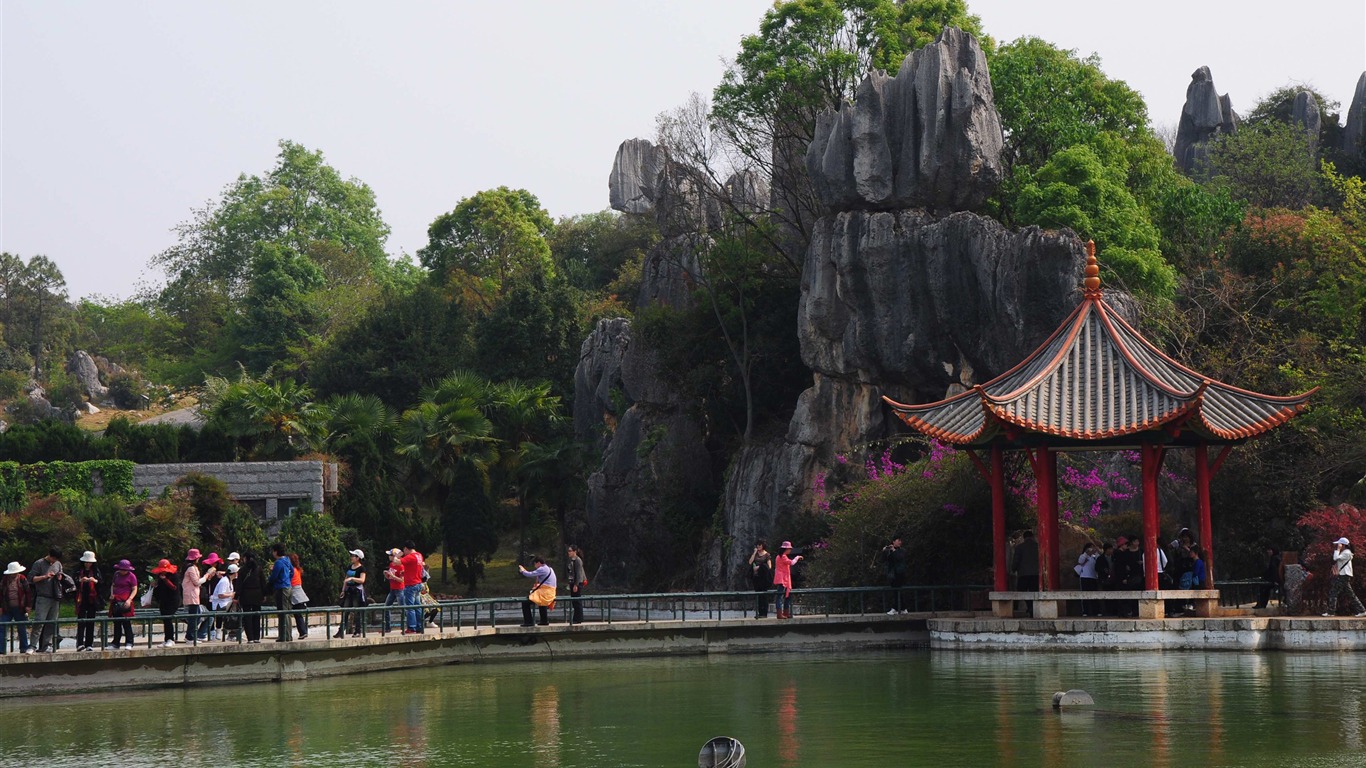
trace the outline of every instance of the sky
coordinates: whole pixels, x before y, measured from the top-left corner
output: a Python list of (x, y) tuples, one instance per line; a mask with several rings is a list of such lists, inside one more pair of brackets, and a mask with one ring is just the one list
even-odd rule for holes
[[(771, 0), (514, 0), (225, 2), (2, 0), (0, 9), (0, 249), (20, 256), (47, 255), (63, 270), (71, 297), (127, 298), (163, 279), (148, 260), (175, 242), (174, 227), (217, 198), (239, 175), (269, 172), (283, 138), (320, 151), (341, 174), (369, 184), (392, 231), (386, 247), (394, 257), (423, 247), (429, 222), (479, 190), (505, 185), (529, 189), (555, 218), (606, 209), (607, 181), (616, 148), (626, 138), (654, 136), (655, 115), (683, 104), (693, 92), (709, 95), (744, 35), (754, 33)], [(1358, 0), (1222, 0), (1121, 3), (1072, 0), (969, 0), (969, 8), (999, 42), (1029, 35), (1100, 58), (1104, 70), (1144, 94), (1155, 125), (1176, 125), (1191, 71), (1207, 64), (1219, 91), (1230, 93), (1235, 110), (1247, 112), (1260, 96), (1289, 83), (1308, 83), (1346, 108), (1366, 62), (1366, 4)]]

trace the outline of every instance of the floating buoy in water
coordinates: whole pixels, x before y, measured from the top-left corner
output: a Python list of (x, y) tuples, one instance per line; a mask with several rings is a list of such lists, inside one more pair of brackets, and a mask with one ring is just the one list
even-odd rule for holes
[(1077, 689), (1073, 689), (1065, 692), (1058, 692), (1053, 695), (1052, 702), (1053, 708), (1060, 709), (1064, 707), (1079, 706), (1094, 706), (1095, 702), (1090, 694), (1083, 690)]
[(746, 763), (744, 746), (737, 740), (730, 737), (716, 737), (707, 742), (700, 751), (698, 759), (698, 768), (744, 768)]

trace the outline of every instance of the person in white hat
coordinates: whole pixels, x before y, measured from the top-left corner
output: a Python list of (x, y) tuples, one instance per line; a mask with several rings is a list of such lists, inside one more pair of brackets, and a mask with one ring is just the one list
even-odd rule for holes
[[(342, 583), (340, 601), (343, 608), (358, 608), (365, 605), (364, 595), (366, 579), (363, 550), (355, 549), (350, 551), (351, 563), (348, 567)], [(364, 617), (362, 611), (354, 610), (350, 612), (351, 624), (351, 637), (360, 637)], [(341, 638), (345, 635), (347, 612), (344, 611), (334, 638)]]
[(74, 577), (77, 585), (76, 600), (76, 614), (78, 619), (86, 620), (77, 624), (77, 652), (93, 650), (96, 619), (101, 609), (99, 591), (100, 577), (96, 564), (96, 557), (94, 551), (85, 551), (79, 560), (80, 566)]
[[(3, 626), (7, 623), (26, 621), (31, 607), (31, 590), (29, 580), (24, 573), (27, 569), (18, 562), (10, 562), (0, 578), (0, 647), (8, 643), (8, 628)], [(33, 653), (27, 632), (21, 628), (17, 630), (21, 654)]]
[(1334, 542), (1333, 564), (1331, 572), (1333, 577), (1328, 600), (1327, 611), (1321, 615), (1326, 617), (1335, 615), (1339, 595), (1345, 591), (1357, 617), (1366, 617), (1366, 609), (1354, 591), (1351, 582), (1353, 576), (1352, 559), (1352, 549), (1348, 538), (1342, 537)]

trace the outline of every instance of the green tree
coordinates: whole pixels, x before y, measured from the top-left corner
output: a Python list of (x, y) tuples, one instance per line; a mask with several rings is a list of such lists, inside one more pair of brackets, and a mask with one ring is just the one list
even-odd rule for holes
[(305, 270), (296, 260), (329, 267), (320, 280), (311, 275), (304, 281), (325, 284), (325, 278), (347, 272), (338, 263), (350, 264), (350, 273), (369, 271), (367, 279), (386, 280), (390, 271), (383, 245), (390, 231), (376, 206), (373, 191), (360, 180), (343, 178), (318, 152), (282, 140), (276, 166), (263, 176), (240, 176), (222, 195), (177, 228), (178, 242), (152, 260), (167, 273), (168, 283), (159, 293), (157, 304), (182, 325), (177, 354), (184, 358), (199, 357), (203, 366), (215, 371), (234, 359), (236, 348), (221, 337), (223, 329), (241, 310), (238, 302), (255, 288), (260, 302), (281, 295), (280, 268), (296, 283)]
[(308, 509), (298, 511), (286, 518), (281, 527), (279, 540), (286, 552), (297, 553), (303, 570), (303, 587), (315, 605), (333, 604), (338, 601), (342, 578), (349, 561), (348, 550), (343, 542), (341, 530), (329, 515)]
[(1258, 124), (1246, 126), (1235, 134), (1223, 135), (1212, 141), (1208, 156), (1208, 173), (1212, 183), (1227, 190), (1233, 199), (1251, 206), (1266, 208), (1300, 208), (1320, 199), (1322, 190), (1314, 148), (1307, 142), (1299, 129), (1286, 123), (1269, 120)]
[[(490, 405), (490, 386), (480, 376), (468, 371), (457, 371), (424, 391), (420, 403), (403, 414), (399, 425), (397, 453), (408, 462), (410, 487), (421, 506), (439, 519), (443, 513), (463, 513), (462, 509), (449, 501), (457, 477), (467, 466), (486, 481), (488, 470), (498, 459), (497, 442), (493, 435), (493, 424), (484, 413)], [(442, 524), (443, 537), (455, 529), (452, 524)], [(448, 539), (443, 542), (443, 551), (451, 552), (452, 541)]]
[(323, 396), (351, 392), (377, 396), (392, 408), (405, 408), (417, 401), (421, 390), (437, 381), (455, 366), (467, 366), (473, 362), (475, 314), (450, 298), (442, 287), (423, 283), (408, 291), (397, 288), (385, 288), (375, 303), (364, 311), (354, 324), (339, 332), (325, 343), (309, 367), (309, 381)]
[(46, 377), (45, 355), (55, 348), (59, 348), (70, 330), (70, 316), (65, 279), (57, 265), (45, 256), (35, 255), (26, 263), (18, 256), (6, 253), (0, 255), (0, 320), (3, 324), (5, 341), (9, 347), (23, 350), (31, 361), (31, 374), (41, 381)]
[(456, 466), (449, 493), (444, 500), (441, 512), (442, 535), (446, 545), (445, 554), (454, 564), (455, 577), (465, 584), (470, 595), (476, 591), (478, 581), (483, 575), (485, 565), (496, 551), (499, 543), (492, 500), (489, 495), (487, 480), (473, 463), (462, 462)]
[(549, 378), (556, 392), (568, 396), (572, 391), (574, 371), (578, 363), (578, 352), (586, 331), (580, 320), (578, 304), (571, 289), (560, 279), (531, 274), (513, 281), (506, 288), (502, 301), (478, 321), (475, 331), (474, 367), (489, 380)]
[(241, 350), (239, 362), (252, 372), (261, 373), (275, 365), (291, 373), (318, 342), (316, 334), (318, 319), (308, 295), (324, 286), (322, 271), (307, 257), (271, 243), (262, 243), (252, 263), (253, 276), (246, 294), (239, 303), (240, 310), (229, 323), (227, 334)]
[(929, 43), (948, 25), (973, 33), (989, 49), (993, 43), (982, 35), (979, 19), (969, 14), (963, 0), (793, 0), (777, 3), (763, 16), (758, 33), (742, 39), (739, 51), (713, 93), (710, 117), (721, 136), (747, 166), (771, 181), (774, 202), (766, 213), (780, 232), (797, 232), (795, 243), (779, 236), (775, 242), (791, 264), (799, 264), (819, 207), (805, 173), (804, 156), (814, 133), (817, 114), (835, 111), (853, 99), (857, 85), (872, 67), (895, 73), (908, 53)]
[(1175, 272), (1158, 250), (1160, 240), (1158, 231), (1126, 187), (1122, 170), (1106, 166), (1089, 146), (1079, 145), (1058, 152), (1020, 192), (1017, 201), (1017, 216), (1020, 224), (1035, 224), (1049, 228), (1069, 227), (1082, 236), (1096, 241), (1098, 255), (1105, 267), (1119, 277), (1125, 286), (1159, 296), (1171, 297), (1175, 287)]
[(659, 238), (658, 229), (648, 217), (620, 215), (611, 210), (563, 218), (556, 223), (548, 241), (557, 271), (574, 288), (585, 291), (601, 291), (606, 289), (628, 264), (638, 263)]
[(275, 383), (252, 378), (243, 371), (237, 382), (211, 376), (206, 382), (204, 397), (200, 407), (208, 428), (218, 429), (235, 441), (237, 458), (252, 460), (288, 460), (308, 452), (319, 443), (324, 413), (316, 404), (311, 389), (288, 379)]
[(457, 275), (466, 278), (466, 284), (487, 306), (493, 303), (501, 286), (515, 277), (531, 274), (553, 274), (553, 264), (547, 238), (553, 227), (553, 222), (536, 197), (525, 189), (500, 188), (482, 191), (460, 201), (454, 210), (438, 217), (428, 228), (429, 243), (417, 253), (421, 264), (427, 268), (438, 282), (447, 282)]

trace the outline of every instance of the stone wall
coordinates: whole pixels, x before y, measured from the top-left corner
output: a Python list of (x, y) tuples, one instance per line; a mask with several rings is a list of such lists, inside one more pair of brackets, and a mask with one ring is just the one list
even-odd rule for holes
[(315, 511), (325, 510), (326, 492), (335, 492), (337, 488), (337, 464), (318, 461), (290, 461), (286, 462), (227, 462), (138, 465), (134, 468), (133, 486), (135, 491), (157, 495), (186, 474), (199, 473), (215, 477), (226, 483), (229, 493), (235, 498), (246, 503), (266, 521), (268, 532), (276, 526), (282, 512), (287, 513), (289, 501), (308, 500)]

